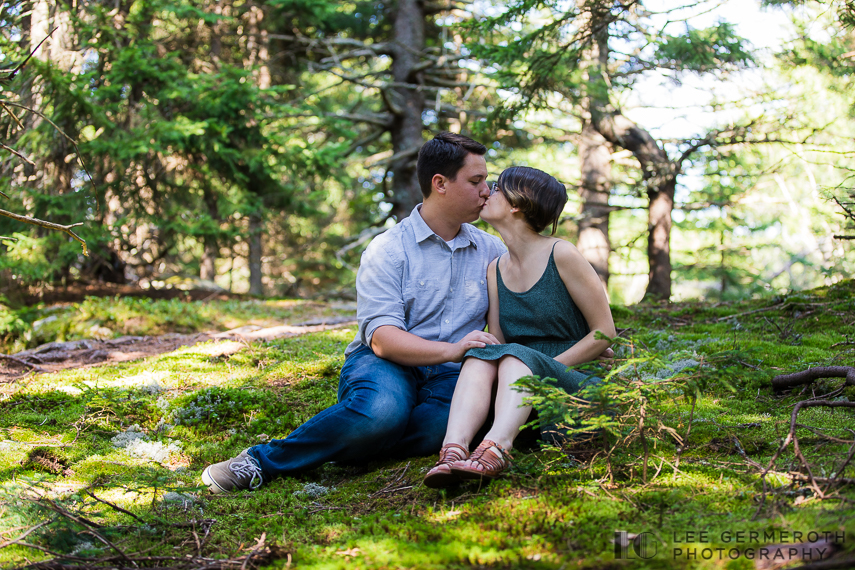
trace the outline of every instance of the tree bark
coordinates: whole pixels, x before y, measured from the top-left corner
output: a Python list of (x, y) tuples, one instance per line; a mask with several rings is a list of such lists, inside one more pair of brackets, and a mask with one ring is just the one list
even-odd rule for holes
[[(271, 87), (271, 80), (268, 66), (269, 56), (269, 38), (267, 30), (262, 26), (264, 15), (263, 10), (253, 3), (245, 16), (247, 23), (247, 49), (248, 55), (244, 63), (246, 67), (252, 69), (255, 76), (258, 87), (263, 89)], [(264, 296), (263, 275), (263, 222), (261, 212), (249, 215), (249, 258), (250, 280), (249, 295)], [(259, 201), (259, 206), (263, 205), (265, 199), (262, 194)]]
[(581, 139), (578, 150), (581, 163), (581, 180), (580, 195), (582, 199), (581, 211), (582, 217), (579, 223), (578, 249), (591, 264), (599, 276), (603, 286), (607, 288), (610, 274), (609, 269), (609, 259), (611, 248), (609, 235), (610, 211), (608, 203), (611, 187), (611, 175), (610, 152), (607, 141), (589, 124), (583, 127)]
[(611, 148), (609, 143), (596, 129), (592, 122), (593, 117), (604, 114), (609, 107), (609, 89), (607, 80), (609, 51), (608, 41), (609, 37), (607, 21), (609, 14), (609, 5), (601, 0), (588, 0), (580, 4), (582, 28), (590, 30), (591, 38), (581, 57), (580, 64), (584, 80), (582, 88), (584, 96), (582, 103), (585, 119), (582, 129), (579, 150), (581, 173), (580, 196), (582, 200), (581, 210), (582, 218), (579, 224), (578, 248), (584, 257), (593, 266), (606, 290), (610, 276), (609, 263), (611, 248), (609, 233), (610, 211), (608, 202), (612, 187), (611, 172)]
[[(200, 278), (203, 280), (214, 281), (216, 274), (216, 262), (219, 251), (219, 246), (215, 228), (210, 228), (211, 232), (203, 234), (203, 240), (204, 248), (200, 266)], [(220, 218), (217, 201), (217, 197), (211, 188), (205, 188), (204, 193), (204, 199), (210, 219), (219, 227)]]
[(263, 296), (264, 292), (262, 277), (262, 221), (261, 216), (257, 214), (253, 214), (249, 216), (249, 236), (248, 240), (249, 250), (249, 258), (250, 280), (249, 295)]
[[(405, 218), (422, 199), (416, 171), (416, 153), (423, 142), (422, 131), (423, 127), (422, 116), (425, 104), (425, 97), (422, 91), (405, 87), (396, 87), (386, 94), (387, 104), (394, 117), (390, 131), (391, 135), (393, 156), (398, 157), (390, 163), (389, 170), (392, 175), (391, 191), (392, 213), (399, 220)], [(421, 59), (420, 55), (425, 47), (425, 16), (422, 4), (417, 0), (399, 0), (394, 17), (394, 32), (392, 72), (395, 83), (423, 84), (423, 73), (413, 70)]]
[(670, 234), (672, 223), (671, 215), (673, 208), (676, 179), (679, 169), (668, 157), (664, 151), (647, 131), (641, 128), (617, 111), (606, 113), (596, 114), (592, 117), (595, 128), (607, 140), (614, 145), (630, 150), (640, 163), (647, 190), (649, 200), (648, 223), (648, 241), (649, 281), (645, 294), (646, 299), (669, 299), (671, 294)]

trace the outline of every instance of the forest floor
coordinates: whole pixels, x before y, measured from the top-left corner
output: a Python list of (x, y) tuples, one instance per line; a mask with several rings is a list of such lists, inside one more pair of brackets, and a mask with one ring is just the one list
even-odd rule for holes
[[(247, 492), (215, 497), (199, 485), (198, 476), (206, 465), (232, 456), (248, 446), (284, 435), (333, 402), (345, 347), (354, 335), (353, 305), (292, 300), (272, 301), (92, 298), (18, 312), (20, 336), (5, 338), (4, 351), (16, 360), (0, 360), (0, 567), (5, 568), (376, 568), (850, 568), (855, 566), (855, 407), (855, 387), (833, 376), (777, 393), (771, 386), (772, 377), (820, 366), (855, 366), (855, 280), (825, 288), (750, 301), (711, 304), (687, 303), (613, 308), (621, 339), (615, 364), (598, 397), (611, 411), (594, 441), (573, 440), (562, 447), (542, 448), (530, 431), (521, 436), (511, 473), (489, 484), (470, 483), (439, 492), (420, 484), (435, 457), (382, 461), (360, 466), (330, 465)], [(793, 423), (799, 451), (786, 439)]]

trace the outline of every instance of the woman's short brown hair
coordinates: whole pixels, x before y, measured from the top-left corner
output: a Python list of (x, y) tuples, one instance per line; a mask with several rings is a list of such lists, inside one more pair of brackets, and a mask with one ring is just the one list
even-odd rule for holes
[(547, 226), (552, 225), (551, 236), (555, 233), (559, 219), (567, 201), (567, 194), (564, 185), (552, 176), (540, 170), (530, 167), (516, 166), (504, 170), (499, 177), (498, 184), (500, 190), (512, 207), (518, 208), (531, 228), (538, 233), (542, 232)]

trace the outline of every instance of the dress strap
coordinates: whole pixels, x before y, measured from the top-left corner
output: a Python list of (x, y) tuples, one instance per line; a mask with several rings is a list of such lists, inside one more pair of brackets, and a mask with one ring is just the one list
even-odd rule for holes
[(497, 285), (498, 288), (508, 289), (504, 284), (503, 280), (501, 276), (500, 267), (499, 268), (501, 258), (504, 257), (505, 253), (502, 253), (496, 260)]

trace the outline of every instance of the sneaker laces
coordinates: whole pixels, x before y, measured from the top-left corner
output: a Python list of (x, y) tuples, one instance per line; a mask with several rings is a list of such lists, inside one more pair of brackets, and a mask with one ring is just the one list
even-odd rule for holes
[(255, 458), (248, 456), (242, 461), (238, 462), (232, 462), (228, 467), (237, 477), (250, 479), (248, 484), (250, 489), (255, 490), (263, 484), (263, 480), (260, 466)]

